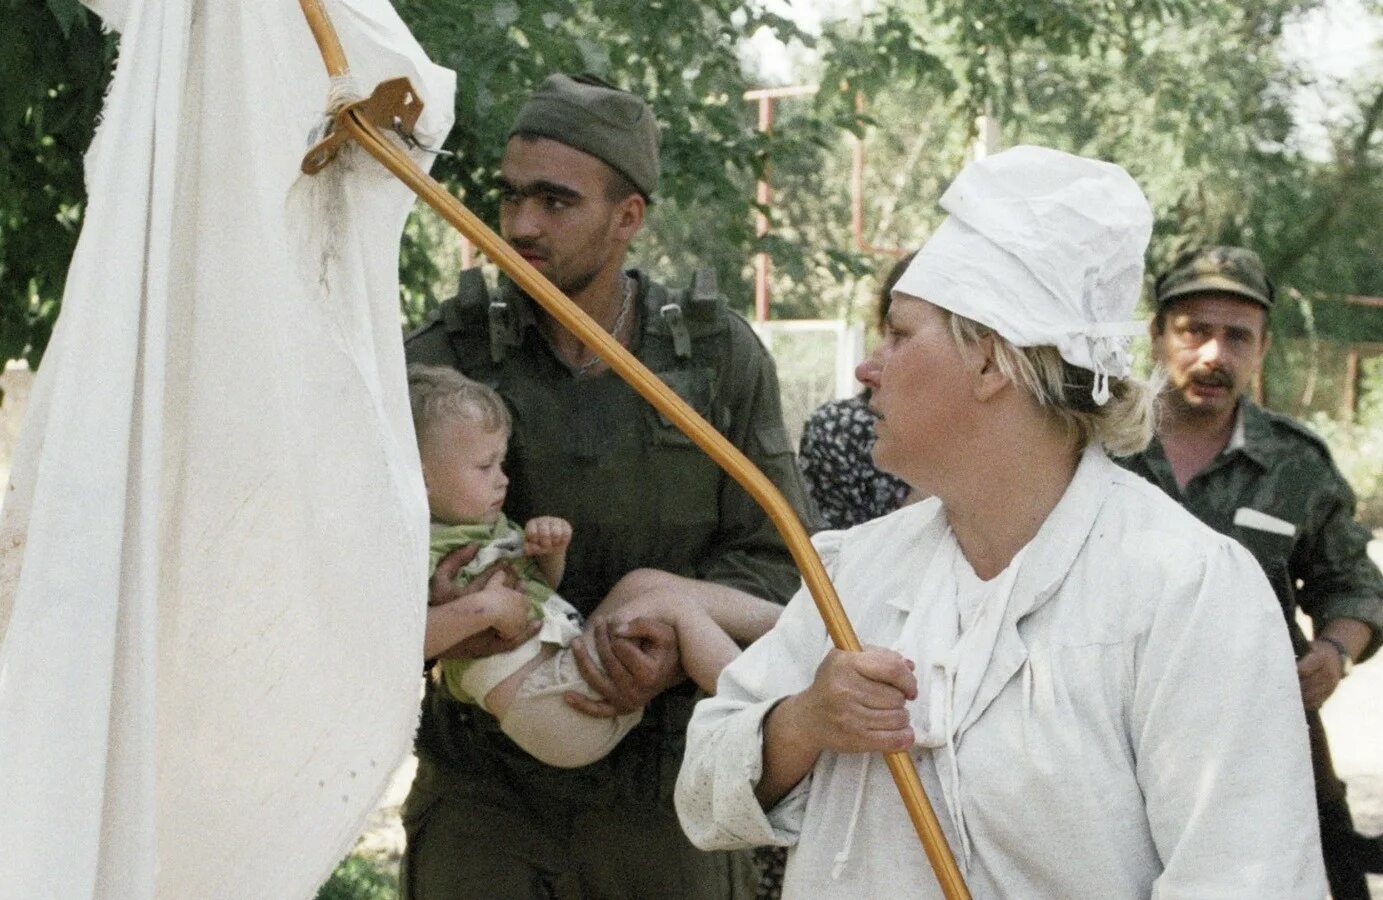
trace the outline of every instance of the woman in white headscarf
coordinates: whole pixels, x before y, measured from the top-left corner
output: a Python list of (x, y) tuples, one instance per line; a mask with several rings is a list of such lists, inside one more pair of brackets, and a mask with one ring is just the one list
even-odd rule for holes
[(785, 897), (942, 896), (879, 751), (909, 750), (975, 897), (1054, 898), (1214, 897), (1315, 898), (1324, 896), (1306, 735), (1290, 646), (1272, 593), (1251, 555), (1104, 455), (1131, 452), (1150, 439), (1152, 389), (1130, 375), (1126, 344), (1152, 218), (1137, 184), (1118, 166), (1040, 148), (1019, 147), (969, 165), (941, 199), (949, 215), (896, 286), (884, 342), (858, 372), (879, 415), (875, 462), (933, 498), (856, 528), (817, 536), (817, 545), (866, 650), (835, 651), (805, 590), (792, 600), (775, 628), (723, 671), (717, 694), (697, 707), (677, 788), (677, 807), (688, 836), (701, 848), (789, 845)]

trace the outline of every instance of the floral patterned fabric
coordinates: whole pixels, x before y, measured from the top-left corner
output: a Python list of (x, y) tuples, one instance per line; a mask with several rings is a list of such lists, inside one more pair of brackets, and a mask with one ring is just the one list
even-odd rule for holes
[(868, 409), (866, 395), (828, 402), (812, 413), (805, 423), (799, 450), (799, 464), (811, 495), (819, 508), (822, 524), (829, 529), (848, 528), (894, 511), (903, 504), (909, 490), (904, 481), (876, 469), (870, 453), (875, 439), (874, 426), (877, 416)]

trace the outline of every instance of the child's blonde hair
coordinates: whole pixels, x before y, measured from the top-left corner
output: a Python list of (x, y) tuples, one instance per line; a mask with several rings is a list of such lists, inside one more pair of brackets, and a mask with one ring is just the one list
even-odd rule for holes
[(502, 431), (507, 434), (511, 430), (512, 420), (508, 409), (498, 394), (488, 386), (465, 377), (449, 366), (408, 365), (407, 372), (410, 403), (416, 433), (420, 443), (431, 430), (442, 422), (463, 421), (476, 424), (488, 432)]

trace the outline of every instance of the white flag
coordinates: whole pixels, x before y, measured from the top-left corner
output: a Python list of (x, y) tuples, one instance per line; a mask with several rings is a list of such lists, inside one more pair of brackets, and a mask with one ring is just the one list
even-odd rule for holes
[[(87, 165), (89, 202), (58, 325), (36, 379), (0, 522), (0, 898), (261, 898), (309, 896), (347, 849), (411, 739), (416, 716), (426, 592), (426, 507), (407, 404), (397, 290), (398, 241), (413, 195), (369, 158), (339, 159), (319, 182), (294, 187), (309, 131), (320, 122), (329, 87), (325, 70), (297, 3), (188, 0), (89, 0), (121, 38), (119, 64)], [(327, 4), (363, 92), (387, 77), (408, 76), (426, 104), (417, 135), (437, 144), (450, 128), (454, 75), (430, 64), (386, 0), (341, 0)]]

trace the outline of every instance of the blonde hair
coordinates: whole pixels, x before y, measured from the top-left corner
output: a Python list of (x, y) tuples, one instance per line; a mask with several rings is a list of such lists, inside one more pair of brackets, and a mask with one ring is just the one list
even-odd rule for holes
[(408, 365), (407, 372), (410, 403), (416, 433), (420, 444), (431, 429), (444, 422), (461, 421), (477, 424), (487, 432), (501, 431), (507, 434), (512, 428), (511, 414), (500, 397), (491, 387), (464, 377), (449, 366)]
[(953, 336), (962, 351), (977, 344), (985, 337), (992, 337), (995, 364), (1007, 378), (1036, 401), (1037, 405), (1062, 427), (1080, 450), (1097, 441), (1110, 455), (1125, 456), (1144, 450), (1153, 435), (1161, 379), (1142, 380), (1131, 377), (1109, 379), (1110, 399), (1101, 407), (1091, 397), (1095, 373), (1064, 361), (1056, 347), (1050, 345), (1018, 348), (991, 328), (942, 308)]

